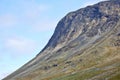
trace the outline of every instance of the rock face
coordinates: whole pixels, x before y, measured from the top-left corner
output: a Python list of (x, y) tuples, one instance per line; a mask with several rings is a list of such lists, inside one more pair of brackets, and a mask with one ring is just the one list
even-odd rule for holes
[(101, 2), (92, 6), (88, 6), (86, 7), (73, 12), (68, 13), (58, 24), (53, 35), (46, 46), (45, 47), (35, 58), (23, 66), (18, 70), (13, 73), (4, 79), (2, 80), (107, 80), (118, 80), (120, 79), (119, 74), (120, 76), (120, 0), (111, 0), (107, 1)]
[(83, 35), (85, 35), (87, 37), (94, 37), (99, 34), (103, 33), (104, 35), (104, 32), (108, 31), (118, 22), (120, 14), (119, 12), (120, 12), (119, 10), (120, 6), (120, 2), (116, 0), (115, 2), (114, 0), (110, 2), (105, 2), (97, 4), (93, 6), (89, 6), (85, 8), (75, 11), (70, 13), (66, 16), (59, 22), (53, 35), (46, 47), (45, 49), (49, 47), (50, 47), (54, 48), (60, 44), (66, 44)]

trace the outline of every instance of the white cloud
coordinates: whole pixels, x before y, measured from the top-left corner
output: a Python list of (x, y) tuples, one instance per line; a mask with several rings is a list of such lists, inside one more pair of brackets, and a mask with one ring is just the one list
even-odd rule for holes
[(12, 38), (10, 38), (6, 40), (5, 45), (6, 51), (7, 49), (9, 53), (9, 51), (14, 53), (13, 54), (13, 55), (24, 54), (28, 54), (33, 52), (36, 47), (36, 45), (34, 41), (28, 39), (22, 38), (20, 38), (16, 37), (18, 38), (14, 37)]
[[(32, 0), (27, 1), (29, 0), (25, 1), (27, 0), (22, 0), (18, 1), (18, 3), (17, 8), (14, 9), (18, 10), (18, 9), (22, 12), (21, 15), (23, 15), (24, 18), (28, 18), (28, 21), (30, 19), (35, 19), (39, 17), (40, 15), (41, 17), (41, 14), (45, 11), (49, 10), (50, 6), (46, 4), (42, 4), (41, 2), (41, 4), (36, 2)], [(35, 20), (33, 20), (33, 21), (34, 21)]]
[(37, 21), (41, 19), (40, 18), (45, 14), (43, 13), (47, 11), (51, 8), (50, 7), (48, 4), (38, 3), (36, 1), (32, 0), (20, 0), (12, 2), (15, 4), (11, 5), (10, 6), (10, 7), (3, 6), (6, 10), (4, 14), (0, 14), (0, 27), (9, 27), (17, 25), (21, 25), (22, 24), (30, 26), (31, 24), (32, 23)]
[[(30, 27), (28, 28), (36, 31), (45, 31), (52, 28), (53, 30), (55, 26), (54, 23), (55, 25), (55, 23), (49, 20), (48, 21), (45, 19), (48, 19), (48, 16), (45, 15), (47, 12), (48, 11), (51, 9), (51, 6), (47, 4), (39, 3), (38, 3), (33, 0), (28, 0), (30, 1), (26, 0), (28, 1), (22, 0), (23, 1), (18, 1), (19, 3), (18, 2), (18, 7), (16, 7), (16, 11), (17, 10), (19, 9), (22, 13), (21, 13), (19, 18), (19, 22)], [(19, 7), (20, 5), (20, 8)], [(46, 17), (43, 17), (44, 16)]]
[(11, 27), (17, 24), (17, 19), (14, 15), (8, 14), (3, 14), (5, 15), (1, 15), (0, 18), (0, 27)]
[(39, 5), (34, 4), (27, 6), (25, 10), (25, 16), (30, 19), (31, 17), (31, 19), (36, 18), (40, 16), (42, 12), (46, 11), (48, 8), (48, 6), (46, 5), (41, 4)]

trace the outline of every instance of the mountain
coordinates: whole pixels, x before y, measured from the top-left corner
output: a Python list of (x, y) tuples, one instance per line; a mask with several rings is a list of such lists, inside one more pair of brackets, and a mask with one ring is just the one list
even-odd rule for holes
[(36, 57), (27, 63), (10, 75), (3, 79), (4, 80), (120, 80), (120, 0), (110, 0), (108, 1), (104, 1), (97, 4), (80, 9), (69, 13), (63, 18), (58, 23), (53, 35), (46, 46), (45, 47)]

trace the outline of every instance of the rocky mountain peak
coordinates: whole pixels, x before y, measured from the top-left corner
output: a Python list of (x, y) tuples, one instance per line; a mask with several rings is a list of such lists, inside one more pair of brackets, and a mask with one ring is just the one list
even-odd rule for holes
[(58, 24), (52, 37), (45, 48), (44, 49), (44, 50), (48, 48), (57, 48), (57, 50), (63, 47), (64, 45), (69, 44), (69, 43), (77, 38), (82, 36), (83, 35), (87, 36), (88, 37), (92, 37), (98, 34), (100, 34), (110, 30), (111, 27), (111, 30), (114, 24), (115, 26), (115, 24), (118, 20), (120, 16), (120, 1), (118, 0), (109, 0), (111, 1), (107, 1), (101, 2), (92, 6), (88, 6), (85, 8), (79, 9), (79, 10), (68, 13)]

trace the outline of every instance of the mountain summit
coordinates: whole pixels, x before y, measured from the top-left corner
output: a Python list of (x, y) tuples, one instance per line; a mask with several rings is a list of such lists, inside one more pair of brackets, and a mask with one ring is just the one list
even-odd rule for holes
[(79, 10), (68, 13), (65, 17), (61, 19), (57, 25), (57, 26), (53, 35), (46, 46), (45, 47), (36, 57), (24, 65), (19, 69), (10, 75), (3, 79), (4, 80), (120, 80), (120, 0), (110, 0), (108, 1), (100, 2), (100, 3), (80, 9)]

